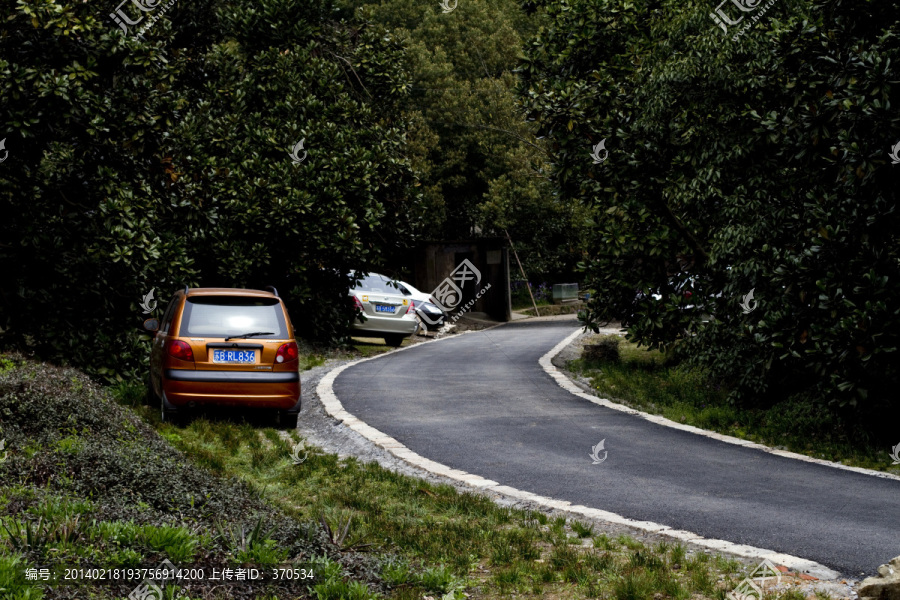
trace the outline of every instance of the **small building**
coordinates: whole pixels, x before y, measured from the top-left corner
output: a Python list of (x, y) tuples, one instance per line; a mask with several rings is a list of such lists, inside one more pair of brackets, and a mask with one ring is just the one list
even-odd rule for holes
[[(465, 311), (486, 313), (492, 319), (505, 322), (511, 320), (511, 309), (508, 247), (505, 239), (499, 237), (456, 241), (434, 241), (421, 243), (417, 248), (414, 267), (415, 279), (414, 285), (423, 292), (430, 292), (435, 299), (453, 314), (461, 312), (468, 303), (473, 302)], [(443, 302), (441, 297), (446, 298), (448, 302)]]

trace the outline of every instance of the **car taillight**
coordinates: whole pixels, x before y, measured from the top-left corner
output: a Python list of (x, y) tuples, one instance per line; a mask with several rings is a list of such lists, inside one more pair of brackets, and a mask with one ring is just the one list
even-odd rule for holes
[(296, 342), (290, 342), (281, 345), (277, 351), (275, 361), (278, 363), (283, 363), (293, 361), (298, 359), (299, 352)]
[(191, 347), (188, 343), (178, 340), (169, 340), (167, 344), (167, 353), (172, 357), (187, 361), (193, 361), (194, 359)]
[(684, 297), (687, 298), (691, 298), (692, 296), (692, 292), (690, 291), (685, 291), (684, 293)]
[(407, 309), (406, 314), (415, 314), (415, 305), (414, 301), (411, 300)]
[(355, 308), (363, 312), (364, 312), (364, 308), (361, 302), (358, 297), (354, 296), (353, 295), (354, 304)]

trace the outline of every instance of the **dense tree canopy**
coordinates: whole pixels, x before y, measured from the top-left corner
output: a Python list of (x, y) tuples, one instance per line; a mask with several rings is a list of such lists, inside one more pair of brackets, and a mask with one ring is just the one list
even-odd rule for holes
[(803, 390), (825, 400), (873, 409), (894, 406), (900, 375), (900, 216), (896, 210), (900, 167), (888, 155), (900, 138), (897, 112), (900, 8), (888, 0), (783, 0), (721, 4), (698, 0), (528, 0), (459, 3), (452, 12), (403, 0), (322, 0), (150, 5), (143, 24), (121, 28), (104, 9), (80, 1), (0, 2), (9, 17), (0, 24), (0, 140), (0, 199), (1, 341), (112, 374), (137, 367), (145, 354), (139, 333), (140, 299), (152, 288), (161, 300), (182, 284), (257, 287), (277, 282), (304, 336), (334, 341), (345, 332), (347, 269), (400, 267), (419, 237), (444, 238), (510, 234), (535, 277), (567, 278), (579, 257), (593, 293), (585, 318), (589, 326), (620, 318), (634, 340), (702, 364), (746, 401)]
[[(778, 0), (725, 33), (708, 15), (716, 9), (712, 2), (675, 0), (548, 0), (535, 3), (545, 8), (550, 22), (528, 46), (520, 93), (525, 106), (552, 144), (554, 180), (562, 197), (593, 207), (595, 219), (586, 269), (594, 293), (586, 318), (591, 325), (620, 318), (640, 344), (675, 348), (736, 386), (736, 397), (748, 399), (800, 390), (813, 391), (819, 398), (869, 407), (897, 406), (896, 391), (900, 374), (900, 216), (897, 211), (900, 165), (893, 165), (888, 153), (900, 140), (900, 76), (900, 6), (888, 0), (854, 2)], [(597, 164), (590, 156), (593, 147), (604, 139), (609, 158)], [(748, 314), (740, 304), (752, 289), (755, 295)], [(729, 3), (729, 18), (736, 21), (740, 12)], [(761, 10), (763, 3), (743, 3)]]
[[(144, 316), (138, 305), (145, 293), (154, 288), (162, 306), (174, 290), (186, 284), (260, 287), (277, 282), (297, 324), (308, 337), (332, 340), (342, 335), (346, 316), (346, 281), (335, 275), (353, 267), (378, 265), (403, 253), (418, 217), (418, 193), (405, 148), (408, 124), (401, 111), (410, 89), (403, 46), (382, 28), (344, 16), (326, 0), (175, 4), (139, 38), (135, 27), (125, 33), (94, 3), (2, 0), (5, 15), (0, 36), (0, 111), (9, 158), (0, 166), (0, 199), (5, 217), (0, 224), (0, 322), (6, 342), (110, 374), (138, 365), (146, 353), (137, 328)], [(288, 154), (303, 139), (299, 165)]]
[(585, 216), (581, 206), (555, 196), (549, 177), (548, 156), (544, 143), (535, 138), (535, 124), (524, 121), (515, 95), (516, 73), (525, 40), (536, 32), (543, 21), (542, 10), (527, 15), (515, 0), (493, 0), (489, 2), (460, 1), (451, 12), (443, 12), (438, 1), (412, 3), (407, 0), (344, 0), (348, 6), (360, 9), (365, 18), (388, 27), (408, 44), (412, 82), (409, 119), (416, 125), (408, 139), (410, 156), (419, 173), (426, 213), (420, 230), (422, 237), (434, 239), (470, 238), (485, 235), (504, 237), (508, 230), (530, 276), (536, 280), (570, 278), (581, 256)]

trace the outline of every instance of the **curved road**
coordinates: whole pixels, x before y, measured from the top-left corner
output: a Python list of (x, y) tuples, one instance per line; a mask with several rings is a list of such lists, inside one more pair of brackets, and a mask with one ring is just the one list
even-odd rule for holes
[[(564, 391), (539, 365), (537, 360), (578, 327), (574, 321), (519, 322), (420, 346), (352, 366), (338, 376), (333, 389), (346, 411), (428, 459), (525, 491), (698, 533), (706, 537), (769, 549), (815, 561), (850, 576), (873, 572), (877, 566), (900, 554), (900, 482), (791, 459), (654, 424), (642, 418), (597, 405)], [(589, 456), (592, 446), (605, 438), (608, 460), (595, 466)]]

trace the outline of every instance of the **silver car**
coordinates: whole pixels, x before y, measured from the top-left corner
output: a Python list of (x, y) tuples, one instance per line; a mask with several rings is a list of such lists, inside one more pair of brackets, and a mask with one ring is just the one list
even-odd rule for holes
[(387, 345), (398, 347), (402, 344), (403, 339), (412, 335), (417, 331), (418, 327), (414, 303), (402, 294), (393, 280), (376, 273), (368, 273), (350, 291), (357, 309), (363, 314), (355, 319), (352, 328), (355, 333), (367, 337), (383, 337)]

